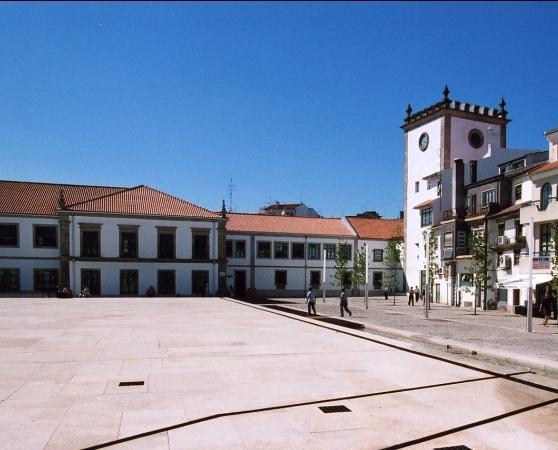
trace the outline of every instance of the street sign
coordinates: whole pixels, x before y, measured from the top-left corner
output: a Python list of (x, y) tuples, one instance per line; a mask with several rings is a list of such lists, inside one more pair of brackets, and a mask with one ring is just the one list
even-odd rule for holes
[(550, 269), (550, 256), (539, 256), (537, 257), (533, 256), (533, 269)]

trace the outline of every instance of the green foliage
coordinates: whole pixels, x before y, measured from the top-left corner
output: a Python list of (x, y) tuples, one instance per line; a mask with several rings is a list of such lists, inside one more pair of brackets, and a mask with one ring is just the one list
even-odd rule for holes
[(335, 281), (335, 284), (340, 287), (344, 287), (343, 282), (345, 278), (345, 274), (348, 270), (348, 265), (350, 258), (350, 245), (345, 240), (339, 243), (336, 253), (334, 272), (331, 276)]
[(491, 278), (488, 274), (488, 270), (491, 262), (488, 258), (488, 255), (486, 249), (486, 237), (483, 230), (472, 230), (472, 231), (469, 237), (469, 245), (471, 257), (472, 257), (470, 265), (470, 271), (473, 275), (473, 284), (476, 292), (483, 292)]
[(364, 245), (356, 252), (353, 266), (352, 277), (352, 282), (354, 287), (358, 287), (365, 284), (366, 280), (366, 251)]
[(427, 256), (428, 266), (429, 291), (431, 296), (433, 291), (434, 281), (438, 274), (439, 268), (438, 260), (437, 256), (438, 246), (438, 241), (434, 232), (430, 230), (430, 231), (423, 231), (424, 242), (428, 242), (428, 252)]
[(391, 238), (388, 242), (387, 246), (384, 252), (384, 262), (388, 268), (385, 272), (383, 278), (383, 286), (385, 287), (392, 288), (395, 292), (396, 282), (396, 273), (397, 265), (400, 261), (401, 255), (400, 246), (401, 240), (396, 238)]

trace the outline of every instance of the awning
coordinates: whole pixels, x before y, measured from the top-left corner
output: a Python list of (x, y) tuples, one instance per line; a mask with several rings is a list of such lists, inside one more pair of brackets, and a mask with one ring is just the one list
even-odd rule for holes
[[(507, 280), (494, 284), (494, 287), (500, 289), (521, 289), (529, 287), (529, 278), (524, 276), (519, 278), (511, 280)], [(532, 286), (534, 286), (548, 282), (553, 278), (550, 274), (533, 274), (532, 281)]]
[(428, 206), (435, 202), (438, 198), (434, 198), (434, 199), (427, 200), (413, 207), (413, 209), (420, 209), (424, 207)]

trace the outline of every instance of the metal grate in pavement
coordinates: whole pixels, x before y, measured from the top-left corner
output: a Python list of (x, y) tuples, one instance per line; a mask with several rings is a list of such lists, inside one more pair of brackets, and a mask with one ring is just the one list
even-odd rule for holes
[(351, 410), (345, 406), (343, 405), (334, 405), (332, 406), (327, 406), (319, 407), (320, 410), (325, 413), (332, 413), (347, 412), (351, 412)]
[(119, 387), (122, 386), (139, 386), (144, 385), (144, 381), (125, 381), (119, 383)]

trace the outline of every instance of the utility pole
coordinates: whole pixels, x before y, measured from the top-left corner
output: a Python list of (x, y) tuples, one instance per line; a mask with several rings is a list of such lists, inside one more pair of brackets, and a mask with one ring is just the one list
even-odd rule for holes
[(529, 265), (528, 292), (527, 317), (527, 332), (532, 333), (532, 317), (533, 307), (532, 290), (533, 292), (532, 286), (533, 272), (532, 274), (533, 266), (534, 237), (533, 222), (533, 218), (531, 215), (529, 223), (529, 233), (531, 238), (529, 245)]

